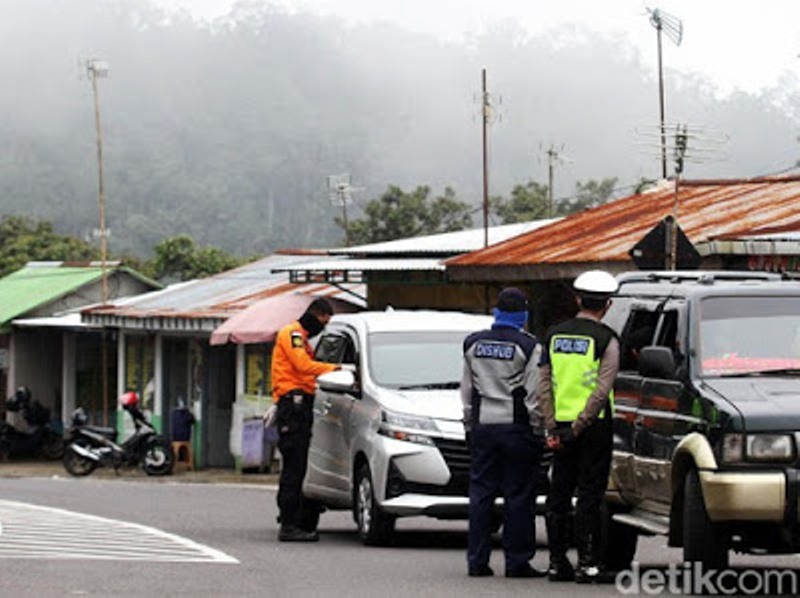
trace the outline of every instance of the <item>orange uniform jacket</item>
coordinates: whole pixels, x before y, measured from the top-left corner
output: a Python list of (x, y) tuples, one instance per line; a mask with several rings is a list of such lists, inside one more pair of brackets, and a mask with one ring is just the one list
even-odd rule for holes
[(272, 357), (271, 374), (273, 390), (273, 401), (277, 403), (280, 397), (293, 390), (299, 389), (308, 394), (314, 394), (317, 376), (336, 370), (337, 365), (313, 360), (313, 351), (308, 341), (308, 333), (297, 320), (279, 330), (277, 335)]

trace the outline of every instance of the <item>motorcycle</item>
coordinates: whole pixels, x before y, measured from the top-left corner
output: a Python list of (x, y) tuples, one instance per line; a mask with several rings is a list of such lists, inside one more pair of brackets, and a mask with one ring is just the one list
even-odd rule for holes
[[(0, 424), (0, 458), (5, 461), (10, 457), (39, 457), (50, 460), (61, 459), (64, 453), (63, 439), (51, 426), (50, 411), (36, 400), (31, 401), (31, 394), (29, 389), (23, 386), (17, 389), (14, 394), (5, 401), (5, 412), (18, 414), (17, 419), (21, 418), (16, 427), (4, 419)], [(26, 429), (20, 429), (23, 425)]]
[(135, 432), (121, 444), (117, 444), (117, 429), (89, 425), (85, 411), (80, 407), (73, 412), (71, 425), (66, 435), (63, 463), (66, 470), (73, 476), (88, 476), (98, 467), (111, 466), (117, 475), (121, 466), (141, 466), (148, 476), (163, 476), (173, 473), (174, 457), (170, 444), (166, 438), (158, 434), (153, 426), (138, 407), (138, 398), (128, 397), (136, 393), (127, 393), (123, 396), (122, 407), (130, 415), (134, 422)]

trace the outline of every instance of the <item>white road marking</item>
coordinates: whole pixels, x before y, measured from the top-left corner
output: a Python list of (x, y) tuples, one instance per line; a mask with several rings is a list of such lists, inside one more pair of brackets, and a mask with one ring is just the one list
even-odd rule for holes
[(180, 536), (147, 526), (54, 508), (34, 505), (12, 501), (0, 500), (0, 558), (23, 558), (121, 560), (164, 562), (219, 563), (238, 564), (238, 560), (222, 552)]

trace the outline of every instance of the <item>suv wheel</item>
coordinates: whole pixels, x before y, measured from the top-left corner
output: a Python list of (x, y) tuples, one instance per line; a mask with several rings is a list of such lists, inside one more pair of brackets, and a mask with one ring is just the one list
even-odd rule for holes
[(356, 481), (354, 506), (355, 510), (355, 517), (360, 538), (365, 545), (376, 546), (384, 546), (390, 544), (394, 534), (395, 518), (382, 511), (376, 502), (369, 466), (365, 463), (358, 470)]
[(725, 535), (720, 525), (711, 521), (706, 510), (698, 473), (696, 469), (691, 469), (687, 474), (684, 487), (683, 522), (683, 556), (685, 562), (701, 562), (705, 569), (711, 569), (722, 570), (728, 567), (728, 550)]
[(620, 508), (605, 502), (601, 508), (601, 560), (606, 569), (613, 572), (626, 570), (630, 569), (637, 549), (638, 535), (637, 529), (613, 520), (613, 514), (620, 512)]

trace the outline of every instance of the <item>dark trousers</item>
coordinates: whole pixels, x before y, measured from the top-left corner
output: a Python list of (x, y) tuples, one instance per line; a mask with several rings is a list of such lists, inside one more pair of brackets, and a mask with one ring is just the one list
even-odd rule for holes
[(526, 566), (535, 554), (535, 510), (536, 480), (543, 449), (542, 441), (535, 436), (529, 426), (516, 424), (498, 425), (479, 425), (474, 426), (471, 433), (471, 463), (469, 497), (468, 567), (474, 570), (488, 565), (491, 551), (495, 498), (501, 495), (504, 499), (503, 547), (505, 555), (506, 571), (516, 571)]
[(548, 521), (548, 540), (552, 561), (564, 560), (568, 541), (566, 537), (567, 521), (573, 495), (577, 493), (574, 522), (580, 565), (597, 565), (600, 524), (600, 510), (607, 486), (612, 454), (612, 430), (610, 418), (598, 420), (575, 439), (569, 442), (554, 454), (550, 490), (547, 503)]
[(282, 462), (277, 499), (280, 515), (281, 526), (298, 525), (303, 500), (302, 493), (302, 484), (306, 473), (312, 421), (313, 395), (298, 393), (286, 394), (279, 399), (276, 417), (276, 424), (279, 435), (278, 447), (281, 453)]

